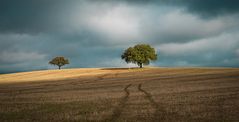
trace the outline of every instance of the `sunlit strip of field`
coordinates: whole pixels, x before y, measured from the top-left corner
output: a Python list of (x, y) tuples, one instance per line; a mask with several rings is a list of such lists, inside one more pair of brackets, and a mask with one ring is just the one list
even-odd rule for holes
[[(73, 78), (85, 76), (92, 76), (94, 75), (109, 74), (113, 72), (110, 70), (105, 70), (102, 68), (82, 68), (80, 69), (70, 69), (52, 70), (35, 71), (29, 72), (16, 73), (8, 74), (4, 74), (0, 75), (0, 84), (3, 83), (12, 83), (19, 82), (36, 81), (53, 80), (60, 80), (69, 78)], [(116, 71), (119, 72), (124, 72), (128, 70), (120, 70), (120, 69)]]

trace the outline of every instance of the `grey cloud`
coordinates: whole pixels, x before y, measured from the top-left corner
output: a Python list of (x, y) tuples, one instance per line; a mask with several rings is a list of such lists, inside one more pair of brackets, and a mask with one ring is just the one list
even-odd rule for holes
[(183, 44), (175, 43), (160, 45), (158, 48), (161, 55), (162, 62), (159, 62), (159, 65), (165, 64), (164, 65), (168, 64), (168, 66), (203, 66), (223, 66), (234, 67), (238, 67), (239, 65), (238, 63), (239, 59), (236, 53), (238, 49), (239, 43), (238, 36), (238, 32), (234, 32), (236, 33), (224, 34), (220, 36), (198, 40), (192, 42), (188, 42)]
[(238, 33), (231, 33), (229, 34), (223, 34), (219, 36), (215, 37), (198, 40), (185, 43), (173, 43), (163, 44), (159, 46), (160, 51), (163, 53), (170, 55), (188, 55), (196, 53), (206, 53), (211, 51), (222, 52), (227, 52), (231, 50), (236, 50), (239, 45), (239, 39)]
[(0, 73), (13, 72), (19, 71), (23, 71), (41, 69), (45, 69), (47, 68), (45, 64), (41, 62), (45, 62), (46, 60), (46, 55), (44, 54), (40, 54), (36, 52), (0, 52), (0, 58), (1, 56), (0, 63), (1, 63), (0, 68)]
[(202, 38), (206, 38), (211, 36), (219, 35), (223, 33), (233, 31), (239, 27), (239, 23), (236, 21), (239, 17), (237, 15), (233, 16), (223, 16), (216, 18), (208, 20), (201, 19), (196, 16), (192, 14), (186, 13), (179, 9), (179, 10), (175, 9), (177, 10), (172, 10), (164, 14), (159, 16), (149, 17), (147, 18), (155, 18), (152, 20), (147, 20), (142, 22), (142, 30), (145, 30), (141, 33), (144, 34), (150, 40), (154, 40), (154, 41), (162, 43), (177, 42), (185, 42), (194, 40)]
[(1, 52), (0, 54), (1, 60), (0, 58), (0, 62), (9, 62), (7, 63), (16, 62), (14, 63), (22, 62), (28, 60), (28, 61), (41, 60), (45, 58), (45, 55), (43, 54), (39, 54), (35, 52)]

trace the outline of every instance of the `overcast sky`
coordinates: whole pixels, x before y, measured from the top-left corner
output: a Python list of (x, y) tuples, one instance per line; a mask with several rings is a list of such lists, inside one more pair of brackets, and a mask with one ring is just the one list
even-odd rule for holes
[(172, 67), (178, 66), (189, 67), (195, 66), (216, 67), (239, 67), (239, 0), (0, 0), (0, 73), (8, 72), (25, 71), (43, 69), (50, 69), (54, 67), (48, 64), (49, 60), (56, 56), (64, 56), (70, 60), (70, 65), (66, 66), (67, 68), (78, 67), (129, 67), (120, 57), (122, 53), (127, 47), (142, 43), (146, 43), (152, 45), (157, 51), (159, 57), (157, 61), (151, 63), (151, 66)]

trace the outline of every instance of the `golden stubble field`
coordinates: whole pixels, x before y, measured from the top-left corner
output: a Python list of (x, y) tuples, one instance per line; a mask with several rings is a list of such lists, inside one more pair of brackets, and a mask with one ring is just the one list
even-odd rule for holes
[(57, 70), (39, 71), (0, 75), (0, 122), (9, 121), (23, 122), (42, 121), (54, 121), (58, 122), (63, 121), (77, 121), (81, 122), (88, 121), (113, 122), (113, 121), (144, 122), (191, 122), (193, 121), (218, 122), (222, 121), (235, 122), (239, 121), (239, 68), (156, 68), (134, 69), (110, 69), (91, 68), (87, 69), (73, 69)]

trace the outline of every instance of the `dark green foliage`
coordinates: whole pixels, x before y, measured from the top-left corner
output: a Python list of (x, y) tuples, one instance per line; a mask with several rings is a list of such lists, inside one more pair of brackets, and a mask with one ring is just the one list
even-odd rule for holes
[(121, 56), (121, 58), (125, 60), (128, 63), (134, 63), (141, 67), (142, 68), (143, 63), (144, 65), (148, 65), (150, 62), (150, 60), (155, 61), (153, 60), (157, 60), (157, 55), (154, 48), (153, 49), (150, 45), (146, 44), (139, 44), (137, 45), (133, 46), (135, 47), (130, 47), (124, 51), (124, 52)]
[(56, 65), (59, 67), (60, 70), (62, 66), (66, 64), (70, 64), (69, 63), (68, 59), (67, 59), (63, 57), (56, 57), (50, 61), (49, 64)]

